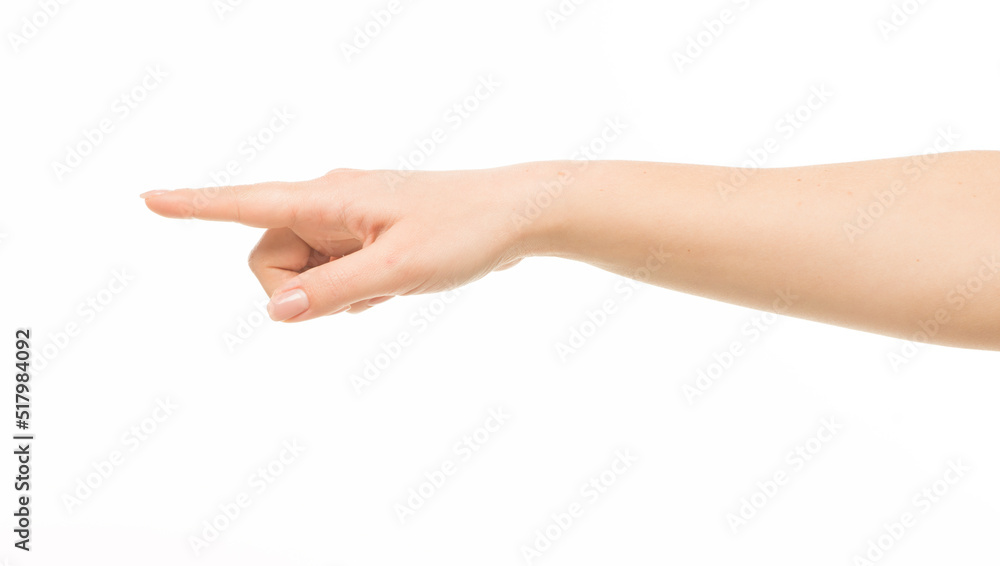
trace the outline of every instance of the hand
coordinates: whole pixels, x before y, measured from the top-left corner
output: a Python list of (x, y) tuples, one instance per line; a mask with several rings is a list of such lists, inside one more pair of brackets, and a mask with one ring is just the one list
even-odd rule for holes
[(478, 279), (494, 270), (512, 266), (526, 254), (521, 235), (511, 222), (513, 168), (473, 171), (437, 172), (366, 171), (339, 168), (317, 179), (303, 182), (273, 182), (254, 185), (150, 192), (142, 195), (149, 209), (165, 217), (228, 221), (268, 229), (249, 256), (250, 267), (271, 299), (267, 308), (272, 320), (298, 322), (345, 311), (360, 312), (394, 296), (444, 291)]

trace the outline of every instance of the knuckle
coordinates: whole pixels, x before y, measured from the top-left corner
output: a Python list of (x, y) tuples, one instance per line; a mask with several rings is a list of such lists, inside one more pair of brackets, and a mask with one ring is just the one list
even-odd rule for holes
[(322, 178), (329, 181), (346, 180), (356, 176), (360, 171), (356, 169), (346, 168), (335, 168), (324, 174)]
[(255, 246), (247, 256), (247, 264), (251, 271), (255, 273), (257, 272), (259, 265), (259, 257), (258, 248)]
[(312, 269), (305, 273), (312, 273), (312, 282), (320, 293), (329, 300), (337, 302), (338, 295), (342, 295), (348, 281), (342, 269), (328, 268), (321, 267)]
[(232, 206), (233, 212), (235, 222), (240, 223), (242, 219), (241, 208), (241, 193), (235, 187), (227, 186), (222, 189)]

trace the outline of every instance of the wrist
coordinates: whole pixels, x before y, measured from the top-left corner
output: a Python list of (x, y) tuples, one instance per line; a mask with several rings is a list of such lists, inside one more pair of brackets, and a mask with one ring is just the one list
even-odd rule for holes
[(573, 214), (583, 191), (583, 174), (588, 162), (567, 160), (527, 163), (509, 166), (502, 169), (503, 185), (502, 191), (505, 195), (506, 226), (515, 252), (519, 257), (536, 256), (556, 256), (565, 257), (571, 253)]

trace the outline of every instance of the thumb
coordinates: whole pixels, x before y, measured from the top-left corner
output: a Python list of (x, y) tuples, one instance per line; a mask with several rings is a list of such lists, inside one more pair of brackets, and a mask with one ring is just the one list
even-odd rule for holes
[(400, 262), (402, 257), (397, 248), (387, 241), (384, 235), (370, 245), (340, 258), (307, 270), (287, 281), (275, 290), (267, 307), (270, 317), (275, 321), (298, 322), (345, 311), (354, 303), (378, 297), (396, 295), (404, 282), (401, 273)]

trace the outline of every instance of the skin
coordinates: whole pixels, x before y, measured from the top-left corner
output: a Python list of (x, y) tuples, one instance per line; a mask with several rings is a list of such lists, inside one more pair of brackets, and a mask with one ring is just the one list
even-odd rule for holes
[[(229, 221), (267, 229), (248, 261), (271, 301), (272, 319), (298, 322), (344, 311), (359, 312), (393, 296), (442, 291), (463, 285), (530, 256), (555, 256), (579, 261), (663, 287), (744, 306), (905, 339), (969, 348), (1000, 350), (1000, 152), (972, 151), (851, 163), (743, 171), (724, 167), (621, 161), (559, 161), (522, 164), (483, 170), (434, 172), (335, 170), (314, 180), (192, 190), (154, 191), (143, 195), (150, 210), (165, 217)], [(309, 306), (291, 317), (279, 307), (291, 292)]]

